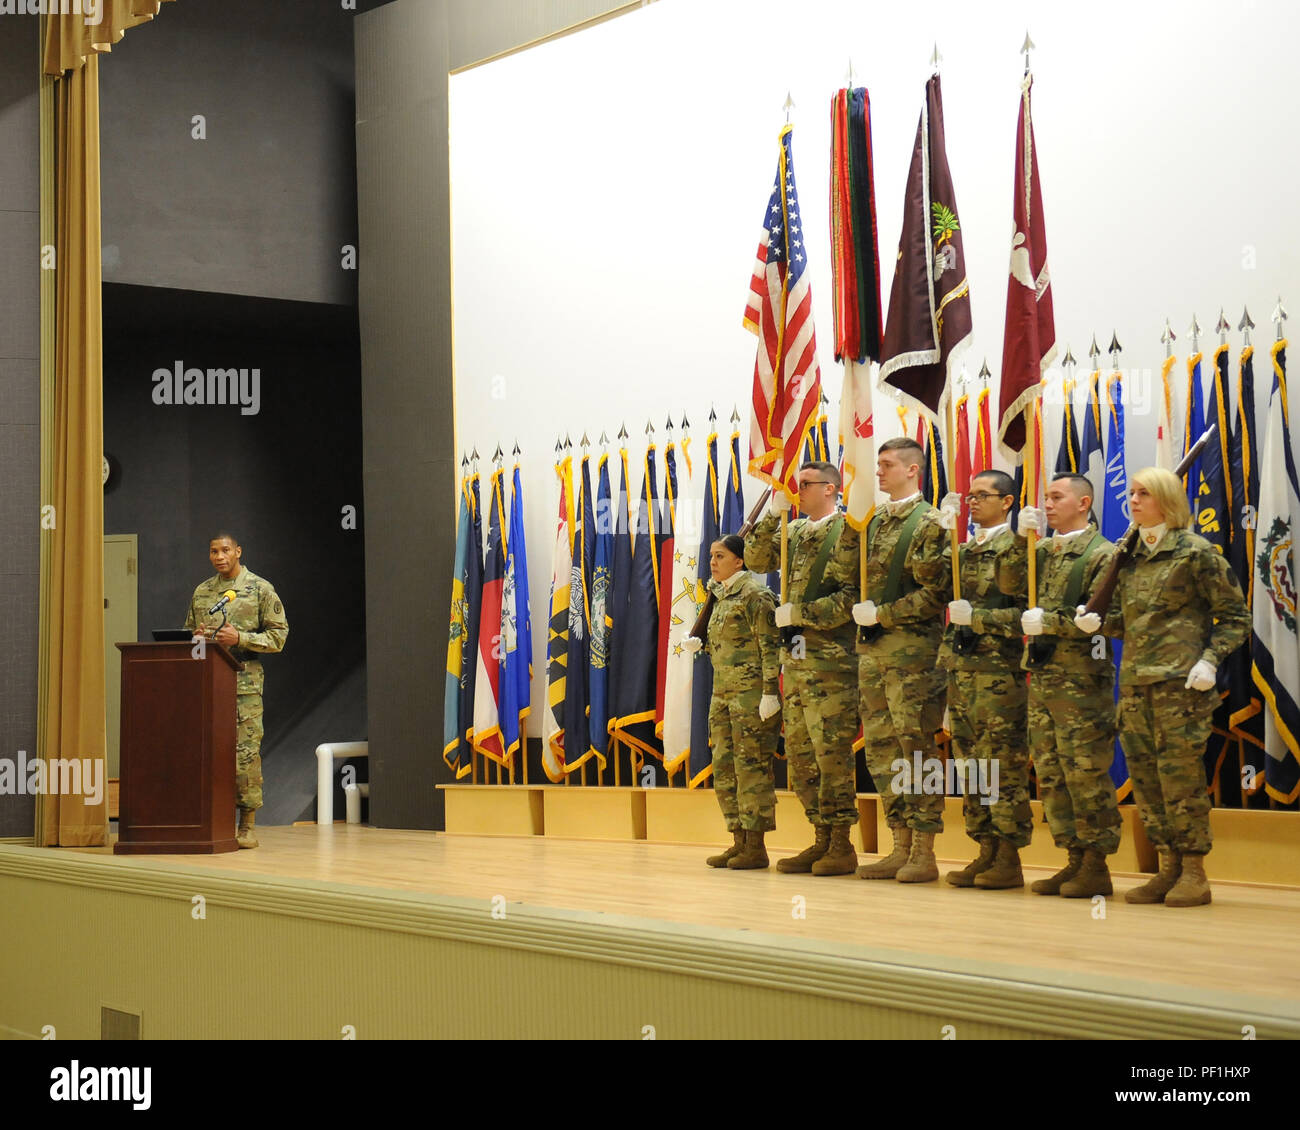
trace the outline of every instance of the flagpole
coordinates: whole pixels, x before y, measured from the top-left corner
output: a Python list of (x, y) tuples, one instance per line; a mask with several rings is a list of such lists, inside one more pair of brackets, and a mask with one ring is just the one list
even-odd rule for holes
[[(944, 424), (948, 466), (948, 481), (950, 485), (956, 483), (954, 400), (951, 379), (945, 391)], [(956, 520), (950, 532), (952, 571), (953, 600), (961, 600), (960, 565), (959, 553), (960, 547), (960, 539)], [(959, 505), (958, 518), (961, 514)]]
[[(1026, 480), (1028, 487), (1028, 497), (1031, 506), (1035, 505), (1037, 498), (1036, 467), (1037, 461), (1037, 430), (1034, 424), (1034, 407), (1038, 401), (1036, 397), (1025, 410), (1026, 443), (1025, 448), (1028, 469)], [(1037, 596), (1036, 554), (1037, 532), (1031, 528), (1028, 532), (1026, 546), (1028, 558), (1028, 597), (1029, 607), (1038, 607)]]

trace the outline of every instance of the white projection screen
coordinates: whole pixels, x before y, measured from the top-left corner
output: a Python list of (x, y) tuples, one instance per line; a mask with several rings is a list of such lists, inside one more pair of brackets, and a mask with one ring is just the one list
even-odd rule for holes
[[(1020, 3), (898, 5), (835, 0), (796, 5), (768, 0), (660, 0), (636, 11), (450, 77), (450, 122), (456, 431), (459, 450), (478, 448), (485, 486), (494, 448), (522, 448), (534, 648), (532, 736), (540, 733), (550, 562), (558, 493), (553, 468), (556, 437), (590, 438), (593, 476), (603, 429), (616, 469), (616, 432), (626, 423), (635, 497), (649, 421), (662, 456), (665, 420), (689, 418), (696, 475), (702, 466), (711, 405), (725, 450), (733, 406), (741, 407), (742, 458), (756, 341), (740, 322), (790, 93), (794, 162), (808, 245), (820, 361), (834, 445), (842, 367), (833, 358), (829, 224), (829, 101), (848, 76), (870, 90), (884, 306), (898, 246), (904, 184), (935, 40), (940, 50), (948, 153), (963, 230), (972, 297), (975, 341), (963, 361), (973, 379), (985, 357), (993, 373), (994, 427), (1008, 269), (1016, 128), (1026, 26), (1035, 43), (1033, 106), (1060, 354), (1070, 345), (1084, 375), (1093, 334), (1104, 350), (1115, 332), (1124, 348), (1129, 471), (1153, 462), (1164, 320), (1171, 319), (1183, 359), (1194, 312), (1208, 359), (1221, 306), (1231, 322), (1234, 391), (1241, 310), (1248, 305), (1261, 347), (1274, 339), (1270, 313), (1287, 292), (1300, 309), (1300, 209), (1295, 208), (1297, 91), (1290, 54), (1300, 37), (1300, 10), (1288, 4), (1100, 3), (1081, 9)], [(1049, 466), (1060, 430), (1059, 393), (1047, 403), (1045, 426)], [(900, 433), (892, 403), (876, 395), (877, 435)], [(1260, 418), (1270, 382), (1265, 348), (1255, 362)], [(1175, 369), (1174, 427), (1181, 429), (1186, 368)], [(697, 529), (699, 504), (684, 506)], [(746, 480), (747, 504), (759, 486)]]

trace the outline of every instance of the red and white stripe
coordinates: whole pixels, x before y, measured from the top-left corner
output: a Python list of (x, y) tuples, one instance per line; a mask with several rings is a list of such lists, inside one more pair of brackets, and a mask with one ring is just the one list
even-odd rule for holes
[(820, 371), (817, 357), (808, 271), (801, 272), (793, 290), (785, 293), (786, 264), (768, 262), (769, 233), (765, 230), (759, 246), (743, 323), (759, 337), (754, 373), (750, 446), (750, 472), (765, 481), (783, 486), (793, 501), (797, 496), (796, 474), (801, 461), (803, 442), (820, 405)]

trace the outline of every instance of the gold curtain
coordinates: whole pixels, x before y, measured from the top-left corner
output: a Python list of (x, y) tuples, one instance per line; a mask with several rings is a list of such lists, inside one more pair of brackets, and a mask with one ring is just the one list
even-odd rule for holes
[[(171, 0), (98, 0), (99, 22), (91, 24), (85, 21), (90, 16), (76, 15), (52, 16), (47, 18), (44, 71), (55, 76), (79, 68), (89, 59), (100, 53), (109, 52), (124, 36), (126, 31), (153, 18), (160, 10), (161, 4)], [(82, 0), (82, 12), (91, 12), (91, 0)]]
[[(91, 846), (108, 842), (105, 717), (102, 454), (103, 450), (101, 237), (98, 57), (122, 38), (125, 30), (154, 17), (160, 6), (158, 0), (100, 0), (101, 22), (88, 25), (83, 15), (46, 16), (44, 71), (56, 76), (55, 152), (56, 282), (54, 330), (53, 471), (42, 506), (43, 527), (48, 531), (48, 581), (42, 601), (40, 753), (47, 763), (47, 789), (37, 802), (35, 840), (38, 845)], [(56, 759), (77, 760), (82, 794), (58, 791), (76, 779), (54, 769)], [(97, 805), (86, 800), (97, 780), (103, 787)]]

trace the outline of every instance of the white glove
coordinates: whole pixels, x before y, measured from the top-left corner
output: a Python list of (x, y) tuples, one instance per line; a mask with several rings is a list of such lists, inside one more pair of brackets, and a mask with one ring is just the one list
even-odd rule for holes
[(1029, 608), (1022, 613), (1021, 620), (1022, 631), (1028, 636), (1037, 636), (1043, 634), (1044, 628), (1044, 612), (1041, 607)]
[(971, 625), (973, 608), (969, 601), (963, 599), (959, 599), (949, 602), (948, 607), (950, 621), (953, 625), (966, 626)]
[(1077, 629), (1085, 634), (1092, 635), (1100, 629), (1101, 623), (1101, 616), (1097, 613), (1087, 613), (1085, 605), (1079, 605), (1076, 610), (1076, 614), (1073, 621)]
[(790, 500), (783, 490), (778, 489), (774, 489), (769, 503), (768, 510), (769, 514), (778, 517), (783, 513), (792, 510), (792, 504)]
[(778, 628), (783, 628), (792, 626), (794, 622), (794, 604), (788, 602), (777, 607), (775, 611), (775, 622)]
[(946, 529), (954, 529), (961, 511), (962, 499), (960, 494), (950, 490), (941, 501), (939, 508), (941, 525)]
[(689, 654), (693, 654), (699, 652), (703, 646), (703, 641), (699, 637), (689, 636), (683, 640), (682, 644), (683, 650)]
[(878, 622), (878, 609), (873, 601), (868, 600), (854, 605), (852, 611), (854, 621), (861, 626), (875, 626)]
[(781, 699), (776, 695), (764, 694), (760, 700), (759, 709), (760, 720), (766, 721), (781, 711)]
[(1019, 513), (1016, 526), (1016, 533), (1022, 537), (1027, 537), (1031, 530), (1040, 537), (1044, 535), (1047, 527), (1045, 513), (1042, 509), (1031, 507), (1023, 507)]
[(1216, 677), (1217, 673), (1215, 667), (1205, 660), (1199, 660), (1190, 671), (1185, 684), (1185, 688), (1204, 692), (1213, 689), (1216, 684)]

